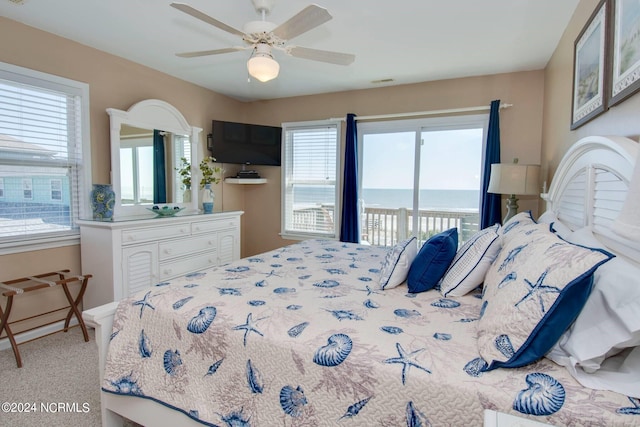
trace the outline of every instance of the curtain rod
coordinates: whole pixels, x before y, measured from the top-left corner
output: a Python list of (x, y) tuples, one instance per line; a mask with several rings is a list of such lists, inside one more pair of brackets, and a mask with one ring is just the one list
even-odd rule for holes
[[(399, 113), (393, 114), (388, 114), (365, 116), (357, 116), (353, 119), (357, 120), (369, 120), (395, 118), (435, 115), (452, 113), (473, 112), (490, 110), (490, 106), (477, 106), (475, 107), (471, 107), (451, 109), (434, 110), (418, 112)], [(513, 104), (501, 103), (499, 109), (505, 109), (513, 106)], [(346, 120), (344, 117), (342, 118), (332, 118), (329, 120)]]

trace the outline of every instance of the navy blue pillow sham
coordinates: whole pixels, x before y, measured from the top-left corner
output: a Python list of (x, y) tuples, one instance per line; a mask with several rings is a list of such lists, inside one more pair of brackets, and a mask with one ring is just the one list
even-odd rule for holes
[(433, 288), (437, 285), (446, 272), (456, 253), (458, 245), (458, 233), (457, 228), (453, 228), (435, 235), (425, 242), (411, 265), (408, 275), (407, 283), (409, 292), (414, 293), (423, 292)]

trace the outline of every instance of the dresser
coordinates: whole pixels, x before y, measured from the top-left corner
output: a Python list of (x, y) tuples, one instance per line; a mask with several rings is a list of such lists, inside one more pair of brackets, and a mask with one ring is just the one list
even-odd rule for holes
[(92, 282), (86, 291), (82, 308), (87, 309), (121, 299), (161, 282), (192, 272), (225, 264), (240, 258), (240, 218), (242, 211), (220, 213), (185, 215), (147, 219), (131, 219), (108, 222), (84, 220), (79, 221), (81, 236), (81, 253), (82, 271), (93, 275)]

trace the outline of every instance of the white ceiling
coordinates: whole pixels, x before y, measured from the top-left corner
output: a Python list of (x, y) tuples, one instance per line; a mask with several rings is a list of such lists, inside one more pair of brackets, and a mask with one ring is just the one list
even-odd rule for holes
[[(334, 19), (295, 38), (287, 44), (356, 54), (356, 61), (347, 67), (291, 57), (280, 51), (273, 52), (281, 67), (279, 78), (266, 83), (247, 78), (246, 63), (251, 50), (197, 58), (179, 58), (174, 53), (225, 48), (242, 45), (241, 39), (168, 6), (173, 0), (0, 0), (0, 15), (147, 66), (239, 100), (269, 99), (508, 72), (543, 69), (550, 58), (579, 0), (405, 0), (379, 1), (316, 0), (317, 4), (328, 9)], [(260, 19), (250, 0), (175, 0), (183, 2), (241, 31), (246, 22)], [(279, 25), (313, 2), (308, 0), (277, 0), (267, 20)], [(393, 83), (372, 83), (383, 79), (393, 79)]]

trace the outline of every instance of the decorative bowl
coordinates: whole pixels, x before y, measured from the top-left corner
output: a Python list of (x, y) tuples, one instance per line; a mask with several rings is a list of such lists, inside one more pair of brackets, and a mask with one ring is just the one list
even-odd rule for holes
[(173, 216), (177, 213), (183, 210), (185, 208), (165, 206), (161, 207), (155, 206), (152, 208), (148, 208), (146, 209), (160, 216)]

